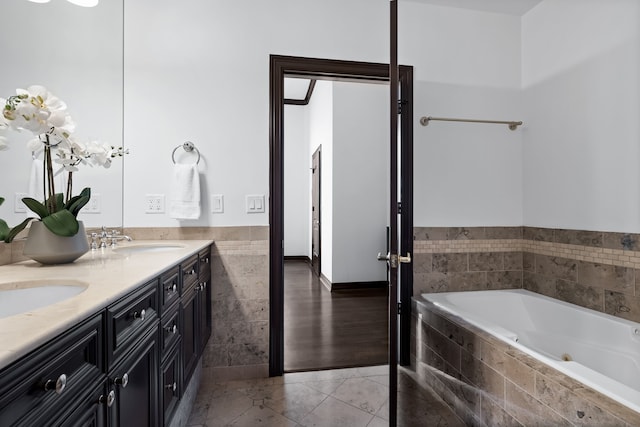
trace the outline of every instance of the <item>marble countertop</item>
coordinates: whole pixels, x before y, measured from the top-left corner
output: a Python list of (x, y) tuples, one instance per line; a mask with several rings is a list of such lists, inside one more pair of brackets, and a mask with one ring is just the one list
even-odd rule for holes
[(25, 261), (0, 267), (0, 290), (23, 287), (30, 287), (40, 284), (65, 285), (63, 284), (86, 285), (86, 289), (80, 293), (63, 301), (27, 312), (0, 319), (0, 370), (68, 328), (96, 313), (136, 288), (157, 276), (166, 269), (182, 261), (213, 243), (209, 240), (166, 240), (138, 241), (127, 243), (118, 243), (119, 248), (159, 245), (164, 246), (171, 245), (176, 247), (169, 250), (153, 251), (130, 251), (107, 248), (90, 251), (70, 264), (46, 266), (33, 261)]

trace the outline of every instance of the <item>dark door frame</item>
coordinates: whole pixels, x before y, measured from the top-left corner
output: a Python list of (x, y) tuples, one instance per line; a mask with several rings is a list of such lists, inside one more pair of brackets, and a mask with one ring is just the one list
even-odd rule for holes
[[(388, 82), (390, 78), (389, 73), (389, 64), (271, 55), (270, 60), (269, 113), (270, 150), (269, 247), (270, 285), (269, 294), (270, 301), (269, 376), (281, 376), (284, 372), (284, 169), (284, 76), (294, 76), (330, 80), (341, 80), (375, 82)], [(413, 67), (400, 65), (399, 69), (400, 95), (399, 105), (401, 112), (400, 122), (401, 142), (401, 183), (400, 198), (402, 202), (400, 236), (400, 254), (413, 253)], [(400, 332), (399, 363), (405, 366), (409, 364), (410, 345), (410, 300), (412, 293), (412, 264), (401, 264), (401, 279), (400, 300), (403, 305), (400, 315)]]

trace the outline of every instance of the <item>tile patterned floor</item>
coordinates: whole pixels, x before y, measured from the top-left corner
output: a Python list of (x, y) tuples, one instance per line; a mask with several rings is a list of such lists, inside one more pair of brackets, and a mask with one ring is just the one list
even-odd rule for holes
[[(239, 426), (251, 427), (261, 426), (272, 427), (296, 426), (359, 427), (379, 427), (388, 425), (388, 366), (371, 367), (292, 373), (280, 377), (202, 385), (187, 425), (193, 427)], [(433, 392), (421, 389), (403, 369), (398, 370), (398, 427), (424, 426), (435, 427), (465, 426)]]

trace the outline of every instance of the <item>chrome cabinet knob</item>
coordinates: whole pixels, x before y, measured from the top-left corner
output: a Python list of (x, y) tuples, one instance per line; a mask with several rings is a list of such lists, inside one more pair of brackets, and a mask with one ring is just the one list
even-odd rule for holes
[(170, 390), (174, 392), (177, 390), (177, 382), (175, 382), (172, 384), (165, 385), (165, 388)]
[(57, 394), (61, 394), (64, 390), (66, 386), (67, 380), (67, 378), (65, 374), (61, 374), (56, 381), (50, 379), (45, 382), (44, 389), (45, 391), (54, 390)]
[(177, 292), (177, 285), (178, 284), (174, 283), (172, 285), (167, 287), (166, 290), (169, 292), (173, 292), (173, 293)]
[(173, 324), (175, 325), (170, 326), (166, 328), (166, 331), (173, 334), (176, 334), (178, 331), (177, 325)]
[(144, 320), (146, 313), (146, 312), (144, 309), (139, 312), (138, 311), (134, 312), (133, 317), (135, 319), (139, 319)]
[(120, 385), (122, 388), (126, 388), (128, 384), (129, 380), (128, 374), (126, 373), (125, 372), (122, 376), (115, 379), (114, 382), (116, 385)]
[(106, 399), (104, 395), (101, 395), (99, 399), (99, 403), (106, 403), (107, 407), (112, 407), (114, 402), (115, 402), (115, 391), (111, 390), (106, 397)]

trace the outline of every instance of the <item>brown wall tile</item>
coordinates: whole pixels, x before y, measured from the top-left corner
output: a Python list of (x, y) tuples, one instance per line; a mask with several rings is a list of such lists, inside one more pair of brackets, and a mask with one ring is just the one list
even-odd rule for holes
[(535, 258), (536, 268), (536, 273), (548, 277), (561, 279), (575, 282), (577, 279), (577, 261), (570, 259), (536, 254)]
[(475, 253), (469, 253), (468, 258), (469, 266), (468, 271), (485, 271), (504, 270), (504, 257), (502, 252), (479, 252)]
[(483, 390), (483, 397), (489, 397), (499, 405), (503, 406), (505, 394), (504, 385), (504, 377), (496, 371), (466, 351), (462, 351), (461, 358), (461, 374), (475, 385), (479, 387)]
[(635, 270), (631, 268), (583, 261), (578, 261), (578, 283), (589, 286), (598, 287), (630, 294), (635, 294)]
[(433, 254), (432, 263), (432, 270), (435, 272), (449, 273), (450, 272), (461, 272), (468, 271), (468, 253), (439, 253), (437, 254)]
[(522, 271), (491, 271), (486, 273), (487, 275), (487, 289), (519, 289), (523, 287), (523, 275)]
[(626, 233), (604, 232), (603, 235), (603, 247), (606, 248), (622, 250), (631, 250), (636, 251), (640, 250), (640, 235), (631, 233)]
[(415, 227), (414, 230), (414, 240), (434, 241), (435, 240), (448, 240), (448, 227)]
[(448, 240), (477, 240), (485, 238), (485, 227), (450, 227), (447, 232), (448, 234)]
[(426, 253), (415, 253), (412, 260), (413, 266), (413, 274), (420, 273), (428, 273), (432, 271), (432, 261), (433, 257), (432, 254)]
[(640, 298), (624, 294), (619, 292), (610, 291), (606, 290), (604, 296), (605, 299), (604, 304), (604, 312), (618, 317), (637, 322), (640, 322)]
[(556, 279), (544, 276), (526, 271), (523, 271), (523, 288), (531, 291), (535, 292), (554, 298), (556, 297)]
[(600, 311), (604, 311), (604, 290), (600, 288), (596, 288), (591, 286), (587, 286), (558, 279), (556, 283), (556, 298), (561, 300), (588, 308)]
[(523, 239), (523, 227), (485, 227), (485, 239)]
[(535, 272), (535, 254), (530, 252), (524, 252), (523, 255), (523, 269), (524, 271)]
[(602, 247), (603, 243), (603, 233), (596, 231), (570, 230), (564, 229), (554, 229), (555, 242), (559, 243), (588, 246), (597, 247)]
[(554, 230), (552, 229), (533, 227), (523, 227), (523, 238), (526, 240), (540, 241), (553, 242), (554, 240)]
[(506, 401), (505, 410), (525, 426), (572, 426), (572, 424), (553, 411), (547, 406), (509, 381), (506, 381)]
[(576, 425), (581, 425), (598, 427), (603, 426), (614, 426), (623, 425), (622, 421), (607, 413), (594, 404), (581, 398), (566, 388), (548, 379), (541, 375), (536, 376), (536, 395), (538, 399), (556, 411), (564, 418)]
[(510, 271), (522, 271), (524, 263), (523, 256), (523, 252), (504, 252), (504, 269)]

